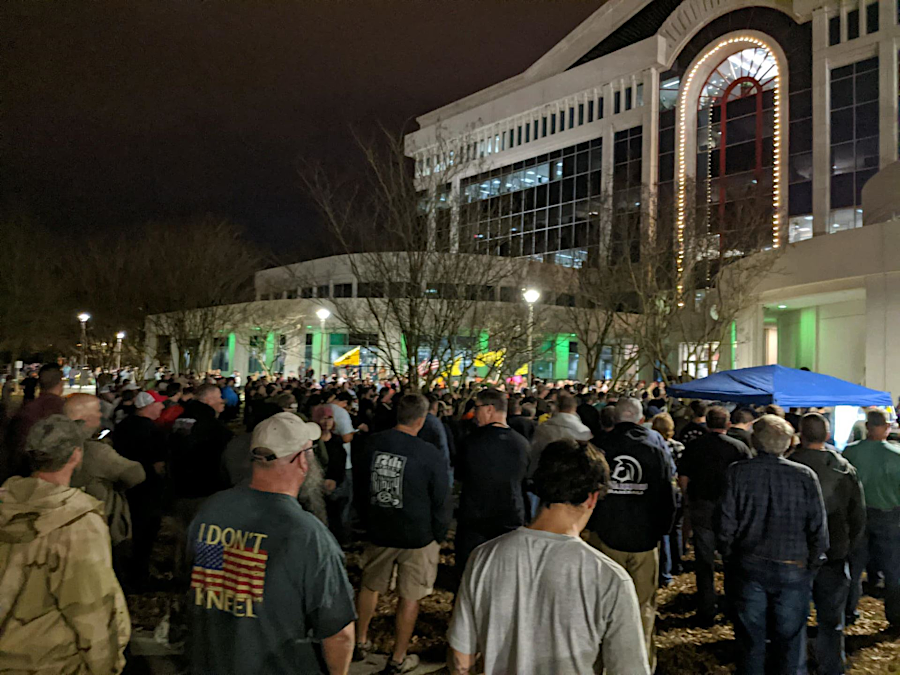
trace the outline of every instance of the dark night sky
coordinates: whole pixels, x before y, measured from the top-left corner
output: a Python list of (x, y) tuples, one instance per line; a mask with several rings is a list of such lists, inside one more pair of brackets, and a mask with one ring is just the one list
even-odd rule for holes
[(5, 205), (25, 210), (58, 231), (94, 233), (134, 227), (147, 220), (210, 212), (227, 216), (241, 224), (252, 238), (284, 256), (299, 258), (319, 255), (322, 236), (297, 175), (298, 158), (343, 162), (352, 170), (360, 161), (348, 132), (350, 124), (369, 131), (380, 123), (398, 131), (406, 120), (523, 71), (601, 4), (600, 0), (537, 1), (465, 0), (382, 2), (371, 0), (306, 2), (275, 0), (88, 2), (53, 0), (5, 0), (0, 7), (2, 74), (2, 198)]

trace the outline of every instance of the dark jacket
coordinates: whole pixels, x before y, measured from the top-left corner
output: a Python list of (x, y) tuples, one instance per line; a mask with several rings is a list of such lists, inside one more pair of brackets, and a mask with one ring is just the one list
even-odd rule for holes
[(419, 438), (434, 445), (441, 453), (445, 459), (447, 467), (449, 480), (452, 484), (453, 476), (449, 444), (445, 428), (442, 422), (435, 416), (429, 412), (426, 416), (424, 424), (418, 435)]
[(602, 430), (600, 419), (600, 411), (592, 405), (585, 403), (578, 406), (576, 411), (582, 422), (586, 426), (590, 429), (594, 438), (598, 436)]
[(597, 504), (588, 526), (608, 546), (616, 550), (628, 552), (648, 551), (656, 547), (662, 536), (670, 531), (676, 509), (675, 488), (667, 443), (658, 433), (631, 422), (622, 422), (600, 440), (611, 472), (611, 484), (609, 494)]
[(855, 469), (848, 461), (832, 450), (823, 450), (802, 448), (790, 456), (791, 460), (809, 467), (815, 472), (819, 480), (827, 515), (830, 546), (826, 554), (830, 562), (845, 560), (865, 533), (866, 514), (863, 490)]
[(507, 425), (524, 437), (530, 443), (533, 439), (537, 425), (533, 419), (520, 415), (510, 415), (507, 419)]
[(364, 466), (369, 469), (369, 492), (365, 512), (365, 522), (369, 539), (375, 546), (415, 549), (425, 547), (433, 541), (441, 542), (445, 538), (450, 522), (450, 489), (446, 464), (441, 452), (432, 444), (395, 429), (391, 429), (367, 438)]
[(457, 476), (462, 484), (458, 521), (487, 537), (495, 537), (525, 524), (525, 509), (523, 495), (523, 486), (528, 466), (530, 446), (527, 440), (511, 428), (494, 425), (487, 425), (477, 429), (468, 436), (461, 450), (457, 467)]
[(234, 435), (217, 417), (214, 410), (208, 405), (199, 401), (191, 400), (186, 403), (184, 413), (174, 423), (169, 445), (169, 468), (174, 496), (184, 498), (205, 497), (227, 487), (221, 475), (220, 469), (223, 451)]
[(734, 438), (744, 443), (750, 450), (752, 454), (754, 454), (752, 442), (752, 433), (751, 431), (736, 427), (730, 427), (727, 432), (727, 436)]
[(137, 512), (158, 515), (162, 514), (165, 485), (163, 477), (155, 470), (154, 465), (167, 460), (166, 443), (164, 434), (157, 424), (148, 418), (137, 415), (130, 415), (117, 424), (113, 436), (113, 442), (117, 452), (123, 457), (141, 464), (145, 473), (145, 480), (129, 489), (126, 494), (132, 512)]

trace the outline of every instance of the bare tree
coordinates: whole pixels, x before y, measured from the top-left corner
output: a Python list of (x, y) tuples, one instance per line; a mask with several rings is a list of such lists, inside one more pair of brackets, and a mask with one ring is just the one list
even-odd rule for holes
[[(305, 350), (305, 344), (303, 326), (310, 318), (303, 310), (302, 301), (277, 300), (247, 303), (241, 315), (242, 324), (235, 327), (235, 338), (237, 343), (245, 347), (252, 357), (256, 359), (266, 376), (271, 377), (285, 361), (288, 356), (302, 355)], [(271, 340), (271, 350), (267, 345)]]
[(142, 352), (147, 361), (167, 361), (170, 353), (173, 367), (178, 373), (186, 369), (205, 370), (209, 368), (216, 342), (242, 321), (252, 289), (252, 277), (262, 262), (255, 248), (241, 240), (238, 228), (229, 222), (210, 215), (182, 221), (150, 223), (135, 233), (107, 240), (102, 248), (93, 246), (82, 252), (75, 272), (77, 295), (83, 307), (91, 311), (91, 329), (96, 341), (113, 341), (118, 330), (126, 330), (129, 348)]
[[(620, 255), (617, 260), (633, 289), (631, 296), (622, 306), (620, 316), (638, 347), (643, 364), (657, 369), (666, 383), (678, 375), (678, 361), (704, 363), (709, 373), (713, 371), (718, 349), (727, 342), (727, 335), (738, 315), (756, 302), (759, 279), (773, 270), (782, 249), (773, 248), (773, 218), (770, 186), (753, 184), (738, 193), (729, 195), (729, 201), (722, 205), (710, 204), (694, 185), (688, 186), (686, 202), (694, 206), (686, 209), (680, 240), (674, 228), (660, 225), (675, 222), (656, 218), (658, 214), (666, 214), (673, 204), (650, 204), (650, 212), (642, 214), (650, 224), (639, 242), (625, 241), (620, 250), (638, 253)], [(682, 264), (678, 264), (678, 250), (683, 251)]]
[(0, 248), (3, 252), (3, 260), (0, 266), (0, 348), (9, 352), (13, 363), (21, 357), (35, 352), (50, 351), (56, 353), (64, 353), (75, 347), (78, 326), (74, 312), (69, 312), (71, 300), (69, 289), (62, 280), (65, 262), (56, 243), (46, 230), (22, 214), (10, 214), (0, 219)]
[[(359, 142), (368, 169), (366, 179), (351, 186), (337, 184), (319, 167), (312, 167), (303, 175), (308, 189), (317, 203), (331, 234), (347, 256), (347, 263), (358, 288), (357, 298), (333, 298), (336, 318), (349, 332), (378, 334), (378, 342), (370, 347), (396, 378), (408, 378), (412, 385), (428, 387), (444, 373), (450, 373), (460, 359), (475, 361), (481, 346), (478, 341), (490, 317), (495, 332), (525, 329), (519, 315), (493, 311), (499, 286), (515, 284), (522, 266), (501, 255), (484, 255), (501, 252), (502, 237), (495, 238), (489, 249), (476, 237), (470, 239), (456, 235), (453, 180), (462, 168), (460, 149), (441, 144), (433, 159), (416, 174), (412, 162), (405, 155), (404, 141), (385, 132), (382, 143)], [(500, 316), (509, 316), (511, 325), (497, 326)]]

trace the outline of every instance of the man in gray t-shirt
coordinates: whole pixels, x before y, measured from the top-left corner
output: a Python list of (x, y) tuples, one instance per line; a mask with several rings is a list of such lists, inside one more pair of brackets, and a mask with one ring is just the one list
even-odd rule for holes
[(534, 477), (534, 491), (541, 499), (541, 510), (532, 525), (501, 536), (477, 548), (469, 559), (458, 594), (449, 631), (450, 671), (454, 674), (470, 672), (478, 652), (484, 655), (486, 675), (513, 673), (520, 675), (581, 675), (606, 669), (607, 675), (641, 675), (650, 673), (637, 598), (631, 578), (623, 568), (579, 538), (599, 499), (605, 494), (609, 484), (609, 468), (598, 450), (569, 439), (551, 443), (543, 452)]

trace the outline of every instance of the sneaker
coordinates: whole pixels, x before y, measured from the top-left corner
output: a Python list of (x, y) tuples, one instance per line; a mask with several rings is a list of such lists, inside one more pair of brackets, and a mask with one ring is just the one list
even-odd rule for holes
[(392, 674), (407, 673), (417, 668), (420, 662), (419, 657), (415, 655), (407, 655), (400, 664), (395, 663), (390, 656), (385, 667), (381, 672), (384, 674)]
[(363, 643), (356, 643), (353, 653), (352, 661), (357, 662), (366, 660), (373, 650), (373, 644), (370, 640)]

